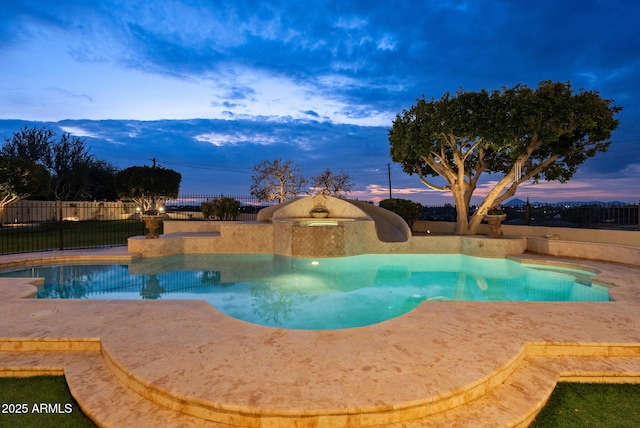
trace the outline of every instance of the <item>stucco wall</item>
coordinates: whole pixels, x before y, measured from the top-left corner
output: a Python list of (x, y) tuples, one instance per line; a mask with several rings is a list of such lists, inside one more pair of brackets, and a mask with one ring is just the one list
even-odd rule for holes
[(492, 239), (480, 236), (466, 237), (450, 235), (414, 236), (403, 242), (382, 242), (378, 238), (374, 221), (346, 221), (330, 226), (307, 226), (296, 220), (286, 220), (273, 223), (253, 222), (183, 221), (167, 221), (164, 225), (164, 234), (158, 239), (146, 239), (142, 236), (129, 238), (129, 252), (139, 254), (145, 257), (153, 257), (184, 253), (188, 254), (217, 253), (227, 254), (240, 253), (263, 253), (297, 257), (327, 257), (346, 256), (369, 253), (374, 254), (398, 254), (402, 253), (419, 254), (464, 254), (485, 257), (503, 257), (509, 254), (522, 254), (526, 247), (526, 239), (519, 237), (500, 239)]
[[(555, 256), (607, 261), (640, 266), (640, 231), (595, 230), (587, 229), (523, 226), (503, 225), (502, 229), (505, 237), (525, 237), (527, 242), (526, 251)], [(414, 232), (423, 233), (429, 232), (432, 236), (441, 234), (448, 235), (454, 232), (455, 223), (419, 221), (414, 224)], [(482, 225), (478, 234), (486, 234), (488, 230), (487, 225)]]
[[(636, 246), (640, 246), (640, 231), (628, 231), (593, 229), (567, 228), (551, 227), (531, 226), (501, 225), (505, 236), (542, 236), (553, 235), (560, 240), (573, 241), (583, 241)], [(441, 222), (420, 220), (414, 223), (413, 232), (424, 233), (428, 231), (434, 234), (451, 234), (455, 233), (455, 222)], [(477, 232), (480, 236), (488, 233), (488, 225), (482, 224)]]

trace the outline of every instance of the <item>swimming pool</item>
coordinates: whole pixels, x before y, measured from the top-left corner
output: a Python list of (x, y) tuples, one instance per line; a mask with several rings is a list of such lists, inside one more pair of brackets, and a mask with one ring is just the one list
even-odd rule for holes
[(481, 258), (462, 255), (362, 255), (349, 257), (310, 259), (258, 254), (184, 255), (140, 259), (128, 265), (64, 265), (36, 267), (0, 274), (5, 277), (43, 277), (45, 282), (38, 290), (38, 298), (113, 299), (192, 299), (205, 300), (222, 312), (240, 320), (268, 326), (295, 329), (338, 329), (363, 326), (380, 322), (405, 314), (425, 300), (510, 301), (609, 301), (608, 288), (591, 283), (592, 272), (541, 265), (525, 265), (510, 260)]

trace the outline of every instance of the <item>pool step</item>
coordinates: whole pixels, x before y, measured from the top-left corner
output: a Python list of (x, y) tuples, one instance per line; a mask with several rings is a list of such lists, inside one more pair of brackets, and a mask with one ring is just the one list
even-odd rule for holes
[[(384, 426), (392, 428), (445, 427), (527, 427), (546, 402), (558, 380), (594, 382), (640, 382), (640, 357), (540, 356), (526, 356), (504, 382), (478, 398), (436, 414), (421, 418)], [(227, 424), (205, 420), (170, 409), (138, 394), (118, 380), (99, 351), (61, 352), (0, 352), (0, 375), (11, 376), (64, 373), (71, 391), (85, 413), (99, 426), (117, 428), (131, 425), (133, 420), (139, 427), (196, 427), (231, 428)], [(336, 424), (313, 424), (304, 426), (352, 426)], [(236, 409), (241, 420), (242, 414), (253, 409)], [(363, 419), (355, 425), (370, 426)], [(195, 404), (186, 401), (181, 405), (188, 407)], [(147, 396), (154, 397), (154, 391), (147, 391)], [(283, 427), (296, 425), (279, 425)]]
[(151, 427), (175, 427), (188, 428), (192, 427), (233, 428), (229, 425), (208, 421), (169, 409), (142, 397), (122, 384), (108, 368), (100, 352), (85, 351), (81, 352), (0, 352), (0, 375), (14, 376), (57, 375), (64, 373), (69, 389), (83, 411), (99, 427), (120, 428), (135, 425), (142, 428)]
[(385, 426), (391, 428), (454, 427), (458, 428), (497, 427), (528, 427), (547, 401), (558, 381), (567, 381), (597, 383), (607, 382), (612, 383), (640, 383), (640, 357), (572, 357), (566, 356), (552, 357), (530, 356), (525, 358), (518, 368), (504, 383), (481, 397), (449, 410), (419, 419)]

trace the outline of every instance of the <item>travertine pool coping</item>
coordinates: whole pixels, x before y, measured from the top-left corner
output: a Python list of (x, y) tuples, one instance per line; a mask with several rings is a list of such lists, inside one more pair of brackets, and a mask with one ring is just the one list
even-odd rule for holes
[[(640, 382), (640, 271), (638, 267), (525, 254), (514, 258), (539, 263), (582, 265), (599, 271), (598, 281), (616, 286), (610, 291), (614, 302), (574, 303), (520, 302), (425, 302), (408, 314), (383, 323), (355, 329), (328, 331), (297, 331), (258, 326), (230, 318), (203, 301), (36, 300), (27, 298), (34, 290), (25, 280), (0, 280), (0, 371), (5, 375), (39, 367), (38, 354), (86, 352), (88, 356), (99, 352), (105, 363), (121, 382), (147, 399), (177, 411), (208, 420), (214, 426), (286, 427), (427, 426), (426, 417), (473, 401), (499, 387), (525, 363), (540, 358), (554, 358), (554, 364), (569, 364), (561, 370), (569, 379), (575, 359), (602, 358), (615, 362), (606, 372), (580, 372), (576, 377), (605, 381)], [(104, 251), (56, 252), (0, 257), (0, 265), (50, 262), (74, 259), (124, 262), (132, 257), (123, 249), (116, 248)], [(33, 362), (13, 367), (10, 361), (16, 355), (33, 355)], [(495, 422), (489, 416), (477, 426), (513, 426), (517, 423)], [(118, 412), (106, 399), (102, 407), (87, 413)], [(626, 361), (616, 368), (616, 358)], [(526, 421), (530, 414), (514, 420)]]

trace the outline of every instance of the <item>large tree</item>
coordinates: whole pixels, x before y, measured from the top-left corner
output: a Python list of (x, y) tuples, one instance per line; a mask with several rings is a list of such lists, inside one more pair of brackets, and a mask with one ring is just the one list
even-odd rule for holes
[(279, 158), (272, 161), (266, 160), (259, 164), (253, 167), (255, 173), (251, 178), (253, 183), (251, 187), (250, 193), (260, 201), (271, 201), (276, 199), (280, 202), (293, 198), (300, 194), (307, 181), (302, 175), (300, 168), (296, 166), (290, 161), (283, 161)]
[(313, 177), (311, 187), (313, 187), (316, 192), (337, 197), (342, 197), (344, 193), (349, 193), (353, 187), (353, 183), (350, 178), (350, 176), (343, 171), (337, 174), (333, 173), (330, 169), (326, 169), (323, 173)]
[(30, 196), (39, 196), (48, 192), (50, 177), (46, 168), (42, 166), (21, 158), (4, 156), (0, 156), (0, 219), (4, 207), (11, 203)]
[[(598, 153), (608, 150), (611, 132), (619, 125), (614, 115), (622, 109), (613, 105), (613, 101), (601, 98), (597, 92), (581, 90), (575, 94), (569, 83), (543, 81), (535, 90), (523, 85), (491, 91), (468, 92), (460, 91), (454, 96), (446, 94), (439, 100), (418, 99), (417, 104), (397, 115), (389, 134), (391, 159), (402, 164), (405, 173), (418, 175), (422, 183), (434, 190), (451, 192), (457, 208), (456, 234), (475, 234), (484, 216), (491, 207), (515, 195), (517, 187), (530, 179), (535, 183), (542, 178), (548, 181), (555, 180), (563, 183), (571, 179), (581, 164)], [(472, 196), (483, 173), (498, 175), (498, 180), (469, 220), (469, 208)], [(432, 177), (442, 177), (447, 184), (439, 184)]]
[(21, 158), (45, 167), (51, 175), (51, 187), (48, 196), (53, 199), (64, 200), (92, 200), (115, 199), (115, 175), (116, 169), (108, 162), (96, 159), (90, 152), (84, 139), (65, 133), (57, 140), (55, 132), (47, 128), (25, 127), (14, 133), (11, 139), (6, 138), (1, 151), (2, 155), (17, 158)]
[(126, 199), (130, 199), (141, 205), (143, 211), (156, 210), (159, 204), (163, 204), (168, 200), (175, 199), (178, 197), (181, 180), (181, 174), (173, 170), (159, 167), (141, 166), (133, 166), (121, 171), (116, 174), (116, 187), (121, 198)]

